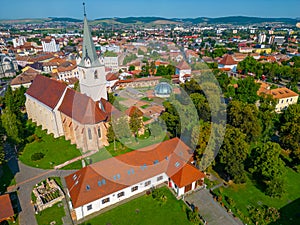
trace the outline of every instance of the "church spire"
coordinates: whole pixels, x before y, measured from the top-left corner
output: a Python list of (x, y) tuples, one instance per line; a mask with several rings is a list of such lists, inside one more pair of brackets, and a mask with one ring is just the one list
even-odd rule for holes
[(101, 66), (101, 65), (96, 52), (94, 42), (93, 43), (91, 32), (88, 23), (86, 15), (85, 3), (83, 3), (84, 13), (84, 18), (83, 37), (82, 56), (79, 66), (83, 67), (87, 67), (86, 62), (88, 59), (89, 63), (89, 67), (97, 67)]

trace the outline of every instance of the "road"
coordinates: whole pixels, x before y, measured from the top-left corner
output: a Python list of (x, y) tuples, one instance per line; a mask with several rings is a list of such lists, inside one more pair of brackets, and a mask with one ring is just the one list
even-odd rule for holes
[(228, 214), (226, 210), (217, 202), (214, 200), (212, 196), (207, 189), (202, 189), (198, 191), (197, 191), (186, 197), (185, 198), (185, 202), (186, 200), (189, 204), (193, 204), (194, 206), (198, 207), (200, 215), (204, 218), (209, 225), (243, 225), (243, 224), (239, 219), (235, 218)]
[[(19, 201), (19, 225), (38, 225), (35, 217), (35, 212), (33, 206), (31, 202), (31, 193), (35, 185), (49, 177), (60, 177), (64, 186), (64, 193), (66, 193), (64, 177), (76, 171), (74, 170), (46, 170), (30, 167), (24, 164), (17, 159), (14, 149), (6, 145), (5, 148), (6, 153), (6, 157), (8, 161), (8, 164), (13, 174), (15, 174), (16, 184), (14, 187), (9, 187), (9, 192), (17, 192), (18, 197)], [(66, 216), (62, 219), (65, 221), (64, 224), (72, 224), (69, 212), (68, 212), (66, 207), (66, 203), (64, 200), (65, 206)]]

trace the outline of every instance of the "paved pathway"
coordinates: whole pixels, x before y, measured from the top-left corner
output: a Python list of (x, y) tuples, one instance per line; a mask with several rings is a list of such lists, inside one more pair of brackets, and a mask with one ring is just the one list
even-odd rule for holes
[(185, 196), (185, 201), (197, 207), (198, 207), (200, 215), (206, 220), (209, 225), (243, 225), (243, 223), (238, 219), (233, 218), (233, 217), (226, 212), (226, 211), (218, 202), (214, 201), (213, 197), (212, 196), (207, 189), (202, 189), (198, 191), (197, 191), (186, 197)]
[[(31, 203), (31, 193), (34, 185), (47, 178), (53, 176), (60, 177), (62, 180), (66, 176), (74, 172), (74, 170), (46, 170), (34, 168), (28, 166), (18, 161), (13, 157), (9, 162), (10, 167), (17, 172), (15, 177), (17, 184), (13, 187), (10, 188), (10, 191), (17, 191), (20, 204), (21, 211), (19, 214), (19, 225), (38, 225), (35, 218), (35, 214), (33, 206)], [(69, 223), (63, 223), (66, 224), (72, 224), (70, 217), (68, 212), (66, 212), (66, 216), (63, 221), (69, 221)]]

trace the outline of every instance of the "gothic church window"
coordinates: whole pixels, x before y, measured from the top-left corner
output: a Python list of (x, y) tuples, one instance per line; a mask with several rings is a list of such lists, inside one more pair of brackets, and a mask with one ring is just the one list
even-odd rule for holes
[(94, 79), (98, 79), (98, 74), (97, 70), (95, 70), (94, 75)]
[(98, 131), (98, 137), (101, 138), (101, 131), (99, 127), (97, 131)]
[(92, 139), (92, 135), (91, 130), (92, 129), (88, 128), (88, 137), (90, 141)]

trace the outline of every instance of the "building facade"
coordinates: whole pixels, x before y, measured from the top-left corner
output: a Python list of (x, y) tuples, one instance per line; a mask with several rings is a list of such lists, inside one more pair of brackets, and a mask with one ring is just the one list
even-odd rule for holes
[(178, 137), (170, 140), (134, 151), (92, 164), (66, 177), (65, 178), (70, 198), (71, 212), (74, 220), (79, 220), (84, 218), (89, 215), (107, 207), (120, 202), (135, 195), (156, 187), (163, 183), (174, 190), (175, 194), (179, 197), (204, 185), (204, 174), (195, 167), (192, 163), (192, 152)]

